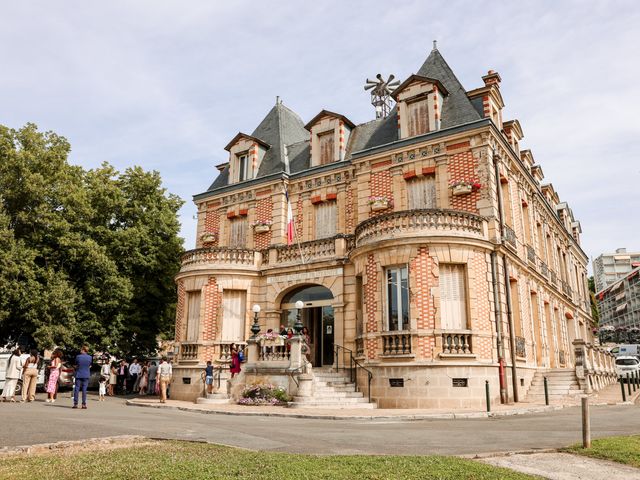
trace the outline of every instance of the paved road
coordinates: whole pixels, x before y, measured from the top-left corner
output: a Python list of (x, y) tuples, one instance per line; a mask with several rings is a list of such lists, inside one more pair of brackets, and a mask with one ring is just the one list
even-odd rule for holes
[[(109, 399), (101, 404), (93, 397), (87, 410), (71, 410), (69, 399), (64, 398), (52, 406), (41, 401), (29, 404), (0, 404), (1, 447), (97, 437), (131, 434), (160, 438), (200, 440), (260, 450), (326, 454), (472, 454), (529, 449), (561, 447), (581, 440), (579, 408), (571, 408), (542, 414), (507, 417), (472, 419), (404, 421), (378, 420), (329, 420), (218, 415), (126, 406), (123, 399)], [(640, 430), (640, 411), (638, 406), (591, 407), (593, 437), (623, 434), (637, 434)]]

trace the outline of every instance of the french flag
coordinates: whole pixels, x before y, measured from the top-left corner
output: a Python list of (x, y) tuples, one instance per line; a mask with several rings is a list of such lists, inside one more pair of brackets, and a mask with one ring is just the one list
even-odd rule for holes
[(287, 236), (287, 244), (292, 246), (294, 239), (294, 220), (293, 216), (291, 203), (288, 194), (288, 190), (285, 190), (285, 194), (287, 202), (287, 232), (286, 230)]

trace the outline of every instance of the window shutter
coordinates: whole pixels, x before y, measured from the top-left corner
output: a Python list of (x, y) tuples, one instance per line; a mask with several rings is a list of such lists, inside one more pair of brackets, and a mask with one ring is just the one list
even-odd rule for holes
[(246, 228), (247, 222), (246, 218), (240, 218), (231, 221), (231, 228), (229, 246), (232, 248), (244, 248), (246, 244)]
[(409, 136), (414, 136), (423, 134), (429, 132), (428, 123), (428, 103), (427, 98), (423, 100), (416, 101), (407, 104), (408, 116), (408, 124)]
[(327, 238), (334, 236), (336, 232), (336, 202), (326, 202), (316, 205), (316, 239)]
[(467, 318), (466, 295), (464, 265), (456, 265), (440, 264), (440, 292), (441, 314), (441, 328), (445, 330), (462, 330), (467, 329)]
[(407, 182), (408, 202), (409, 209), (415, 209), (436, 208), (436, 193), (435, 176), (427, 176), (420, 178), (414, 179)]
[(246, 291), (242, 290), (223, 290), (223, 314), (222, 321), (221, 340), (225, 341), (240, 342), (244, 341), (245, 331), (246, 303)]
[(200, 316), (201, 296), (201, 291), (191, 291), (187, 293), (187, 324), (186, 341), (190, 341), (194, 342), (198, 340)]
[(320, 153), (320, 165), (331, 163), (334, 161), (334, 132), (330, 130), (330, 132), (319, 135)]

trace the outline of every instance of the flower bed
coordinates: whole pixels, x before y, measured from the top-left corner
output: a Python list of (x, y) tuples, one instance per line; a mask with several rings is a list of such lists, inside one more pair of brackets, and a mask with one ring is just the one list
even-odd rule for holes
[(290, 402), (290, 397), (284, 388), (270, 384), (255, 384), (253, 385), (249, 385), (242, 391), (242, 398), (239, 399), (238, 404), (245, 405), (286, 405), (289, 400)]

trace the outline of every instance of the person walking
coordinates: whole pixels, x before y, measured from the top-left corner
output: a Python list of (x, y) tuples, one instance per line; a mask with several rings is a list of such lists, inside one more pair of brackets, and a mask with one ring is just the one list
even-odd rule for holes
[(23, 367), (22, 401), (26, 401), (31, 402), (35, 400), (35, 396), (38, 373), (38, 365), (40, 358), (37, 349), (32, 349)]
[(147, 362), (144, 362), (142, 366), (141, 375), (140, 373), (139, 382), (139, 388), (138, 392), (140, 396), (146, 395), (146, 391), (148, 384), (148, 369)]
[(205, 377), (206, 393), (208, 394), (212, 394), (213, 392), (213, 372), (214, 370), (211, 361), (207, 361), (207, 363), (205, 369)]
[(46, 388), (46, 390), (48, 397), (46, 400), (47, 403), (55, 403), (56, 397), (58, 386), (58, 381), (60, 373), (62, 362), (61, 358), (62, 356), (62, 350), (56, 349), (53, 353), (51, 358), (51, 362), (49, 366), (49, 376)]
[(151, 395), (155, 395), (156, 393), (157, 366), (154, 360), (149, 367), (148, 372), (148, 386), (147, 393)]
[(99, 384), (99, 401), (103, 402), (106, 394), (107, 386), (107, 380), (106, 378), (101, 376)]
[(82, 346), (80, 354), (76, 356), (75, 361), (76, 372), (75, 375), (75, 380), (72, 409), (78, 409), (78, 401), (79, 391), (82, 390), (82, 409), (87, 409), (87, 391), (90, 375), (90, 369), (93, 359), (88, 353), (88, 346)]
[(172, 377), (172, 368), (171, 364), (167, 362), (167, 357), (163, 356), (160, 364), (158, 367), (157, 374), (159, 378), (160, 392), (160, 403), (166, 403), (167, 395), (167, 389), (171, 381)]
[(21, 357), (21, 351), (18, 346), (12, 353), (7, 362), (7, 368), (5, 376), (6, 380), (2, 394), (3, 401), (15, 402), (15, 390), (22, 373), (23, 363)]
[(110, 372), (108, 390), (108, 395), (110, 396), (114, 396), (115, 394), (115, 390), (117, 383), (117, 372), (116, 363), (112, 362), (110, 366)]
[(126, 394), (126, 385), (128, 373), (129, 373), (127, 363), (123, 358), (120, 363), (120, 364), (117, 370), (117, 385), (116, 394)]

